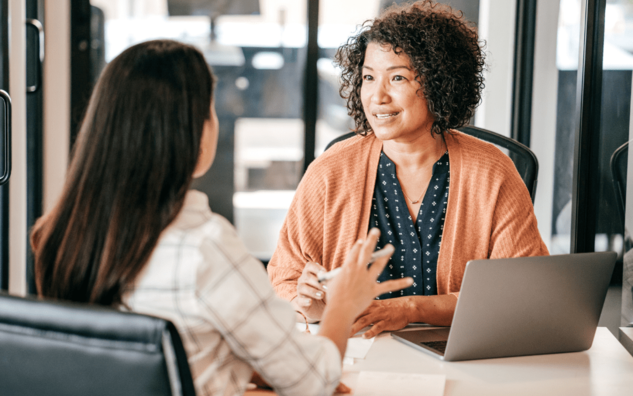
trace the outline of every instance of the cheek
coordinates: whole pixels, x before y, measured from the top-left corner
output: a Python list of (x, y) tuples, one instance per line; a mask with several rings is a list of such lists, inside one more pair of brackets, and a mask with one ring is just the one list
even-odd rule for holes
[[(366, 112), (370, 105), (371, 98), (367, 91), (368, 90), (363, 90), (361, 87), (360, 97), (361, 103), (363, 107), (363, 111)], [(368, 114), (366, 113), (367, 117), (368, 118), (369, 118)]]

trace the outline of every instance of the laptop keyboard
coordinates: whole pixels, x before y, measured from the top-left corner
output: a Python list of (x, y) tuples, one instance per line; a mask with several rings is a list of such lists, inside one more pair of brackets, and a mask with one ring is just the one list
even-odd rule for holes
[(430, 342), (423, 342), (419, 343), (429, 348), (439, 352), (443, 355), (444, 355), (447, 343), (447, 341), (434, 341)]

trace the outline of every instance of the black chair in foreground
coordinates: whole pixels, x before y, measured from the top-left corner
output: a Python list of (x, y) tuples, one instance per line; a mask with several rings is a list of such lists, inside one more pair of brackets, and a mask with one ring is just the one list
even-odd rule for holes
[[(459, 131), (493, 144), (507, 150), (509, 156), (514, 163), (531, 196), (532, 202), (534, 202), (536, 192), (538, 177), (538, 160), (535, 154), (526, 146), (515, 140), (485, 129), (471, 126), (465, 126), (458, 129)], [(349, 132), (333, 140), (326, 146), (325, 151), (336, 143), (354, 136), (356, 132)]]
[(27, 396), (35, 395), (94, 396), (141, 396), (145, 395), (162, 396), (195, 396), (195, 391), (185, 352), (179, 334), (171, 322), (162, 319), (83, 304), (60, 303), (21, 298), (0, 294), (0, 394)]

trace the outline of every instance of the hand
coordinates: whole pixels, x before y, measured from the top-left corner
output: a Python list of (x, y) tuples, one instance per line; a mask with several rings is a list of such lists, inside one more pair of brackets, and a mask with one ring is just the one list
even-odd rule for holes
[[(365, 241), (359, 240), (352, 248), (340, 273), (328, 283), (328, 291), (330, 304), (340, 304), (354, 309), (354, 318), (361, 314), (372, 302), (379, 295), (411, 286), (413, 278), (404, 278), (377, 283), (377, 279), (382, 272), (388, 261), (390, 255), (377, 260), (367, 269), (367, 264), (370, 260), (380, 233), (378, 229), (372, 229)], [(393, 253), (394, 249), (392, 245), (387, 245), (383, 248)]]
[(321, 319), (325, 305), (325, 287), (318, 282), (317, 274), (321, 271), (326, 271), (321, 265), (313, 262), (308, 262), (305, 266), (301, 275), (298, 280), (297, 289), (297, 297), (293, 300), (294, 308), (299, 311), (310, 321), (317, 321)]
[[(345, 262), (337, 276), (328, 282), (328, 304), (323, 313), (319, 335), (326, 337), (333, 341), (339, 350), (340, 356), (344, 357), (347, 344), (348, 335), (356, 318), (365, 311), (376, 297), (382, 294), (411, 286), (413, 282), (413, 278), (404, 278), (378, 283), (377, 279), (382, 272), (389, 259), (390, 254), (377, 260), (368, 269), (367, 265), (375, 248), (380, 233), (378, 229), (372, 229), (365, 241), (360, 240), (355, 243), (348, 255)], [(393, 254), (394, 248), (390, 244), (384, 247)]]
[(351, 330), (351, 336), (372, 323), (374, 326), (363, 334), (363, 338), (371, 338), (379, 334), (383, 331), (393, 331), (402, 329), (409, 324), (409, 314), (411, 310), (411, 304), (408, 297), (401, 297), (383, 300), (374, 300), (370, 305), (357, 319)]

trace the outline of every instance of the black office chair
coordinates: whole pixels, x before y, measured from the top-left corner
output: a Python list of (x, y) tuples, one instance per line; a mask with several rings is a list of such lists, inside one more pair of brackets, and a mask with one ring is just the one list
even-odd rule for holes
[(626, 181), (628, 160), (628, 141), (615, 150), (610, 159), (610, 165), (618, 209), (623, 219), (625, 215), (625, 197), (627, 185)]
[[(485, 129), (471, 126), (465, 126), (458, 129), (459, 131), (496, 145), (508, 151), (508, 154), (514, 163), (531, 196), (532, 202), (534, 202), (538, 179), (538, 161), (536, 155), (526, 146), (515, 140)], [(336, 143), (354, 136), (356, 132), (349, 132), (333, 140), (326, 146), (326, 150)]]
[(195, 396), (195, 391), (185, 352), (179, 334), (171, 322), (162, 319), (81, 304), (61, 303), (21, 298), (0, 294), (0, 394), (26, 396), (34, 395), (95, 396), (132, 396), (151, 395), (156, 396), (171, 395)]

